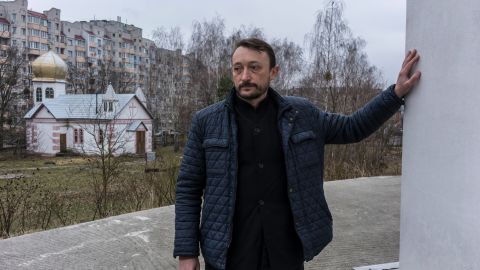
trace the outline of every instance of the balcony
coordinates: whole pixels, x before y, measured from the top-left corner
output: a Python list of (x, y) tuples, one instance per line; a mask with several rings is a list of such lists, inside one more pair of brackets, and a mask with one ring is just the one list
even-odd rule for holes
[(10, 32), (6, 31), (2, 31), (1, 33), (0, 31), (0, 38), (10, 38), (11, 36)]
[(39, 49), (29, 49), (28, 54), (31, 55), (35, 55), (40, 56), (41, 53)]

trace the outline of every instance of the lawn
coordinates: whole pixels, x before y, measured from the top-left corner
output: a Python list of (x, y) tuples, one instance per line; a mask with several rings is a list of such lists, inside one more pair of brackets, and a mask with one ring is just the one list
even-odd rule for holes
[[(174, 188), (181, 152), (174, 153), (172, 147), (163, 147), (156, 152), (157, 160), (147, 164), (144, 158), (129, 156), (114, 158), (113, 163), (117, 165), (112, 167), (112, 172), (106, 181), (102, 169), (95, 157), (74, 156), (70, 157), (52, 157), (30, 156), (22, 158), (16, 158), (7, 152), (1, 152), (0, 157), (0, 213), (8, 213), (0, 216), (0, 238), (87, 221), (99, 218), (171, 204), (174, 200)], [(107, 188), (104, 194), (101, 189), (106, 182)], [(145, 168), (154, 169), (152, 173), (146, 173)]]

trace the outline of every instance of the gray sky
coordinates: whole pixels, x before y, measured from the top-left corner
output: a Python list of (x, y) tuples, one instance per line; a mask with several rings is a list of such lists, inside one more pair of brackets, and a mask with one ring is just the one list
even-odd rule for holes
[[(167, 1), (159, 0), (116, 0), (82, 0), (78, 1), (56, 0), (29, 0), (29, 8), (35, 11), (49, 10), (52, 6), (61, 9), (61, 19), (71, 21), (97, 19), (109, 19), (116, 20), (117, 16), (121, 16), (123, 22), (142, 28), (144, 37), (150, 38), (153, 29), (164, 25), (167, 29), (173, 26), (179, 26), (186, 37), (190, 34), (192, 22), (196, 20), (201, 21), (220, 15), (225, 21), (228, 34), (233, 28), (237, 28), (241, 25), (253, 25), (262, 29), (269, 39), (274, 38), (287, 38), (302, 46), (305, 34), (311, 31), (315, 20), (316, 12), (323, 8), (325, 2), (321, 0), (247, 0), (239, 1), (217, 0), (171, 0)], [(405, 49), (405, 16), (406, 5), (405, 0), (345, 0), (345, 11), (344, 16), (354, 35), (367, 41), (366, 49), (370, 62), (380, 69), (387, 84), (394, 83), (402, 61)]]

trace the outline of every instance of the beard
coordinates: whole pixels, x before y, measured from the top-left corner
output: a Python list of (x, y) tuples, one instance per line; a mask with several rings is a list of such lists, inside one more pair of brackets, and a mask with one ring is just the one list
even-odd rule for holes
[[(256, 99), (260, 97), (266, 93), (269, 87), (269, 84), (264, 85), (260, 86), (254, 83), (246, 82), (245, 83), (241, 83), (237, 88), (236, 86), (236, 91), (238, 96), (246, 100), (252, 100)], [(250, 90), (241, 91), (245, 88), (250, 88)]]

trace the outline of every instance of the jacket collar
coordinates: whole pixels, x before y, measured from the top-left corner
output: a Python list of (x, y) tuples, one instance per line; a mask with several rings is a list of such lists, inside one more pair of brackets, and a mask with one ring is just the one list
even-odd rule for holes
[[(278, 108), (278, 114), (279, 116), (283, 114), (283, 112), (291, 108), (291, 104), (286, 99), (276, 92), (273, 88), (269, 87), (268, 91), (268, 95), (271, 95), (272, 99), (277, 104)], [(225, 100), (225, 105), (229, 110), (234, 111), (234, 98), (236, 94), (236, 91), (234, 86)]]

